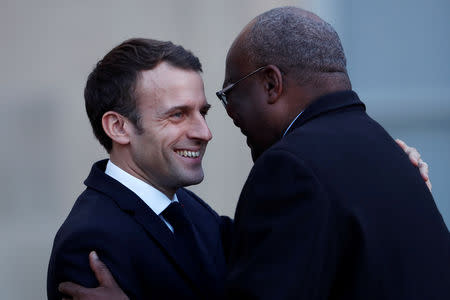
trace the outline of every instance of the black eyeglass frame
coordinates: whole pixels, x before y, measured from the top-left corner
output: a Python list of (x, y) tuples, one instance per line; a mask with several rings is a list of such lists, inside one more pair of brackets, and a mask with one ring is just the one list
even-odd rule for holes
[(225, 108), (227, 107), (228, 103), (226, 96), (227, 91), (228, 92), (239, 83), (245, 79), (249, 77), (266, 68), (268, 67), (266, 66), (262, 66), (251, 72), (233, 83), (231, 83), (221, 90), (216, 92), (216, 95), (222, 103)]

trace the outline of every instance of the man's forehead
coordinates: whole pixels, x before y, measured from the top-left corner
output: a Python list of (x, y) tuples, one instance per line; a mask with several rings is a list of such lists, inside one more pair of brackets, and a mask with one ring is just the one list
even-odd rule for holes
[(249, 72), (251, 72), (254, 68), (252, 64), (249, 60), (247, 53), (241, 49), (236, 49), (236, 48), (231, 51), (231, 48), (229, 54), (230, 54), (227, 58), (226, 64), (226, 68), (224, 81), (224, 85), (227, 85), (239, 79), (243, 76)]
[(200, 86), (200, 82), (193, 82), (192, 84), (184, 83), (179, 85), (165, 86), (158, 85), (156, 81), (156, 84), (146, 86), (147, 88), (140, 91), (140, 94), (137, 98), (137, 104), (140, 109), (148, 108), (158, 114), (163, 114), (175, 108), (180, 108), (187, 110), (198, 110), (208, 105), (204, 91), (202, 86)]
[(158, 79), (157, 73), (155, 69), (145, 70), (138, 73), (135, 89), (135, 94), (138, 100), (145, 97), (157, 98), (158, 94), (161, 92), (161, 88), (158, 82), (157, 77)]
[(151, 98), (155, 100), (167, 100), (163, 102), (173, 99), (174, 100), (184, 100), (188, 101), (190, 99), (198, 101), (205, 101), (203, 82), (199, 72), (191, 70), (185, 70), (169, 66), (163, 66), (150, 70), (142, 71), (136, 87), (136, 91), (137, 99), (146, 99)]

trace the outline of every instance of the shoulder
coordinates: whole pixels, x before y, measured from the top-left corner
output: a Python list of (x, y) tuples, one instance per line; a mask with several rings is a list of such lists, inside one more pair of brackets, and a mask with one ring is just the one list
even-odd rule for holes
[(320, 181), (314, 170), (307, 161), (302, 158), (301, 155), (288, 147), (278, 144), (264, 152), (256, 161), (248, 177), (240, 196), (240, 202), (244, 199), (247, 201), (256, 202), (261, 201), (256, 199), (265, 199), (272, 203), (272, 199), (278, 199), (283, 195), (304, 194), (306, 190), (321, 188), (322, 189)]
[(180, 201), (188, 208), (190, 212), (197, 222), (201, 222), (206, 224), (209, 222), (210, 225), (219, 226), (221, 231), (227, 231), (231, 230), (232, 223), (233, 223), (232, 219), (226, 216), (221, 216), (215, 211), (204, 201), (201, 198), (191, 191), (185, 188), (181, 188), (177, 191), (177, 195)]
[(181, 202), (186, 205), (187, 204), (200, 210), (202, 210), (207, 213), (216, 218), (218, 218), (219, 217), (217, 213), (203, 200), (201, 198), (191, 191), (185, 188), (180, 188), (177, 192), (177, 196)]
[(59, 229), (55, 237), (54, 244), (55, 248), (61, 247), (66, 248), (80, 247), (87, 243), (91, 246), (100, 243), (110, 243), (113, 245), (124, 242), (124, 239), (132, 239), (139, 231), (136, 223), (129, 214), (118, 207), (114, 200), (103, 194), (92, 189), (88, 188), (78, 197), (69, 214)]
[(281, 141), (276, 144), (267, 150), (256, 160), (254, 165), (251, 170), (249, 177), (250, 178), (259, 174), (263, 175), (269, 178), (290, 176), (294, 173), (303, 172), (312, 172), (312, 170), (300, 151), (289, 142)]
[(49, 265), (49, 277), (54, 278), (81, 282), (89, 286), (95, 286), (95, 279), (90, 272), (88, 261), (88, 255), (90, 251), (94, 250), (105, 259), (109, 262), (116, 257), (122, 257), (123, 263), (129, 263), (132, 258), (125, 255), (126, 251), (124, 250), (123, 245), (130, 247), (133, 245), (139, 245), (144, 237), (142, 229), (136, 223), (132, 221), (131, 217), (114, 205), (113, 201), (104, 196), (99, 193), (93, 192), (88, 189), (80, 195), (66, 219), (59, 229), (54, 239)]
[[(95, 249), (116, 277), (119, 269), (123, 273), (134, 265), (134, 257), (127, 254), (134, 245), (140, 245), (145, 235), (141, 234), (142, 230), (132, 222), (130, 216), (115, 206), (112, 200), (97, 192), (88, 189), (80, 195), (66, 219), (59, 229), (54, 239), (52, 250), (48, 267), (48, 288), (49, 298), (56, 299), (61, 297), (57, 291), (58, 284), (62, 281), (73, 281), (88, 287), (94, 287), (98, 284), (89, 266), (88, 258), (89, 252)], [(128, 272), (129, 276), (134, 273)]]
[(288, 148), (282, 147), (279, 145), (266, 151), (258, 158), (253, 167), (241, 193), (236, 210), (235, 219), (236, 227), (241, 229), (249, 224), (275, 224), (281, 222), (286, 216), (287, 220), (300, 220), (304, 216), (305, 212), (309, 211), (311, 215), (318, 216), (323, 216), (329, 209), (330, 200), (325, 186), (308, 162), (299, 155)]

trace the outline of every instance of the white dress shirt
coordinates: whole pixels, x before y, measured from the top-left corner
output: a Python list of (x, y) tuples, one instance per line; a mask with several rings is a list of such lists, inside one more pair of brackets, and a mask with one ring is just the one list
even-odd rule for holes
[(285, 131), (283, 135), (283, 137), (284, 137), (293, 124), (300, 116), (303, 112), (302, 110), (294, 119), (290, 124), (288, 127)]
[(171, 200), (164, 194), (149, 184), (137, 178), (123, 170), (117, 166), (109, 160), (106, 167), (105, 173), (119, 182), (132, 191), (142, 200), (147, 204), (154, 213), (158, 215), (173, 233), (173, 228), (164, 218), (161, 214), (170, 204), (173, 200), (179, 202), (175, 193), (174, 196)]

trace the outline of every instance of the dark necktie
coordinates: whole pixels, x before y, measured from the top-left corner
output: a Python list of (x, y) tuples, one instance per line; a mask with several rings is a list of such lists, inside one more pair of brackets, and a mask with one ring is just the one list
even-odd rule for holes
[(192, 226), (190, 221), (182, 205), (178, 201), (174, 201), (161, 213), (167, 222), (172, 226), (174, 231), (174, 235), (175, 235), (177, 239), (179, 235), (184, 233), (189, 230), (192, 230), (191, 226)]
[(181, 251), (186, 253), (192, 259), (196, 260), (204, 266), (205, 261), (207, 253), (205, 253), (200, 249), (198, 240), (195, 235), (193, 229), (193, 225), (186, 213), (185, 209), (179, 202), (173, 201), (162, 213), (163, 217), (173, 226), (174, 232), (175, 244), (177, 248), (177, 251)]
[(217, 280), (215, 270), (207, 251), (199, 242), (194, 232), (192, 223), (186, 213), (186, 209), (178, 202), (173, 201), (162, 213), (162, 216), (171, 224), (174, 230), (174, 237), (176, 252), (183, 257), (188, 260), (193, 270), (197, 275), (198, 280), (200, 280), (203, 292), (212, 295), (223, 293), (222, 288), (222, 282)]

